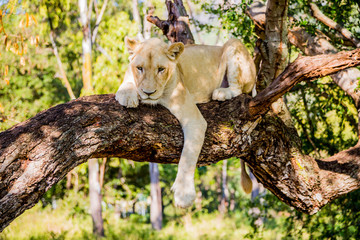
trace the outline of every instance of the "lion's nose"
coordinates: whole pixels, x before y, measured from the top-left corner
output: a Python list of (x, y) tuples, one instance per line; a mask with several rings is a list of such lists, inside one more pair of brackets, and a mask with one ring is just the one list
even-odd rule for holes
[(143, 90), (142, 88), (142, 90), (143, 92), (149, 96), (156, 92), (156, 90), (152, 91)]

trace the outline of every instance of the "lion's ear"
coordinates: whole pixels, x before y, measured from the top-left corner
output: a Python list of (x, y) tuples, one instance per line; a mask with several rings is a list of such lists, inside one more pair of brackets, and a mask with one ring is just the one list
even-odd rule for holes
[(127, 48), (130, 55), (130, 56), (134, 54), (135, 49), (139, 43), (139, 42), (134, 39), (128, 38), (126, 35), (125, 40), (125, 45)]
[(177, 60), (178, 58), (184, 50), (184, 44), (180, 42), (176, 42), (178, 43), (173, 43), (168, 49), (168, 51), (167, 56), (172, 60)]

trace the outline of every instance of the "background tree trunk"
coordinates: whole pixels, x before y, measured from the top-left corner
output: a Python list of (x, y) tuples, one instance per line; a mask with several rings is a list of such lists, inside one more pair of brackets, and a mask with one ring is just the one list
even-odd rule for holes
[(228, 162), (227, 160), (223, 160), (222, 170), (221, 175), (221, 198), (219, 207), (219, 211), (221, 214), (225, 214), (227, 211), (227, 209), (229, 202), (228, 203), (229, 197), (229, 192), (227, 184), (227, 166)]
[(162, 204), (161, 191), (159, 177), (159, 173), (158, 164), (156, 163), (151, 163), (150, 161), (149, 166), (150, 173), (151, 191), (151, 199), (150, 214), (150, 218), (151, 224), (153, 229), (157, 230), (161, 230), (162, 228)]
[(99, 178), (99, 168), (98, 159), (94, 158), (92, 158), (88, 160), (89, 178), (89, 188), (90, 206), (90, 210), (93, 222), (93, 233), (98, 236), (104, 236), (104, 231), (102, 215), (102, 208), (101, 203), (102, 199), (101, 192), (101, 188)]

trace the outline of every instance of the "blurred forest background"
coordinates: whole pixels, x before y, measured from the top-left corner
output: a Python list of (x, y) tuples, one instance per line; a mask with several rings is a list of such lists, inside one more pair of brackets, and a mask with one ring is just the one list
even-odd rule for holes
[[(0, 131), (5, 130), (50, 107), (83, 95), (115, 93), (124, 75), (128, 62), (128, 56), (124, 44), (124, 36), (136, 37), (141, 40), (150, 37), (157, 37), (167, 40), (157, 28), (146, 22), (145, 17), (148, 13), (167, 19), (167, 13), (164, 1), (156, 0), (84, 0), (0, 0)], [(177, 165), (154, 165), (150, 169), (148, 163), (139, 163), (124, 159), (95, 159), (96, 186), (101, 190), (100, 206), (103, 221), (101, 226), (107, 239), (360, 239), (360, 190), (356, 191), (333, 201), (313, 216), (303, 214), (285, 205), (254, 180), (254, 190), (251, 196), (244, 194), (240, 186), (240, 160), (235, 158), (226, 160), (214, 165), (197, 168), (195, 179), (198, 196), (191, 210), (174, 209), (172, 194), (170, 188), (176, 176)], [(302, 82), (284, 96), (303, 143), (303, 152), (317, 157), (326, 157), (354, 145), (357, 141), (357, 112), (351, 99), (328, 77), (311, 82)], [(93, 228), (89, 195), (91, 190), (88, 162), (72, 170), (66, 178), (49, 190), (35, 207), (27, 211), (8, 226), (0, 235), (0, 239), (96, 239)], [(254, 51), (256, 37), (252, 20), (246, 14), (246, 7), (252, 0), (214, 1), (184, 0), (184, 4), (190, 17), (191, 29), (197, 44), (221, 45), (231, 37), (237, 37), (245, 43), (250, 52)], [(289, 6), (289, 27), (301, 27), (311, 35), (324, 39), (340, 50), (353, 49), (355, 45), (345, 39), (336, 31), (314, 17), (308, 0), (291, 0)], [(322, 13), (351, 32), (355, 38), (360, 39), (360, 6), (357, 0), (314, 1)], [(152, 224), (151, 210), (151, 191), (159, 191), (160, 201), (160, 225)], [(294, 46), (289, 46), (289, 63), (302, 52)], [(152, 186), (149, 182), (152, 174)], [(81, 14), (87, 22), (80, 18)]]

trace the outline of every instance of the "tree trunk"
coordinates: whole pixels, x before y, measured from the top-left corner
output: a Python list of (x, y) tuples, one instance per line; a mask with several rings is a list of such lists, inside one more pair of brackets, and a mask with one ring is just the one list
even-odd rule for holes
[(87, 3), (87, 0), (79, 0), (79, 6), (80, 16), (79, 20), (81, 24), (83, 35), (82, 45), (83, 53), (83, 64), (82, 71), (83, 87), (83, 91), (84, 91), (82, 95), (90, 95), (93, 89), (92, 84), (91, 78), (92, 79), (91, 53), (92, 47), (90, 21)]
[[(141, 105), (136, 109), (126, 109), (117, 103), (113, 94), (83, 97), (65, 104), (61, 104), (40, 113), (28, 120), (0, 133), (0, 230), (4, 229), (11, 221), (27, 209), (32, 207), (50, 187), (60, 180), (72, 169), (90, 158), (101, 157), (118, 157), (141, 161), (148, 161), (166, 163), (178, 163), (183, 141), (182, 130), (175, 117), (162, 106), (152, 107)], [(360, 187), (360, 144), (326, 159), (318, 160), (299, 154), (293, 149), (299, 149), (302, 143), (295, 141), (281, 120), (270, 113), (266, 114), (268, 107), (297, 83), (304, 80), (319, 78), (346, 68), (360, 65), (360, 48), (352, 51), (334, 54), (299, 58), (287, 67), (284, 72), (277, 77), (275, 81), (253, 99), (246, 95), (242, 95), (230, 101), (220, 102), (212, 101), (198, 106), (208, 124), (208, 126), (202, 151), (199, 157), (198, 165), (206, 165), (235, 156), (240, 157), (246, 161), (259, 181), (283, 201), (301, 211), (313, 214), (330, 201)]]
[(90, 206), (90, 210), (93, 222), (93, 233), (97, 236), (104, 236), (104, 232), (102, 214), (102, 209), (101, 204), (102, 200), (101, 191), (101, 187), (99, 183), (99, 168), (98, 159), (94, 158), (92, 158), (88, 160), (89, 170), (89, 188)]
[(221, 198), (220, 202), (219, 211), (221, 214), (225, 214), (227, 211), (228, 202), (229, 198), (229, 193), (227, 183), (227, 165), (228, 161), (227, 160), (223, 160), (222, 170), (221, 179)]
[(152, 226), (153, 229), (157, 230), (161, 230), (162, 228), (162, 204), (161, 191), (159, 177), (159, 171), (157, 163), (154, 163), (150, 162), (149, 165), (150, 174), (151, 190), (151, 196), (150, 215), (150, 219)]

